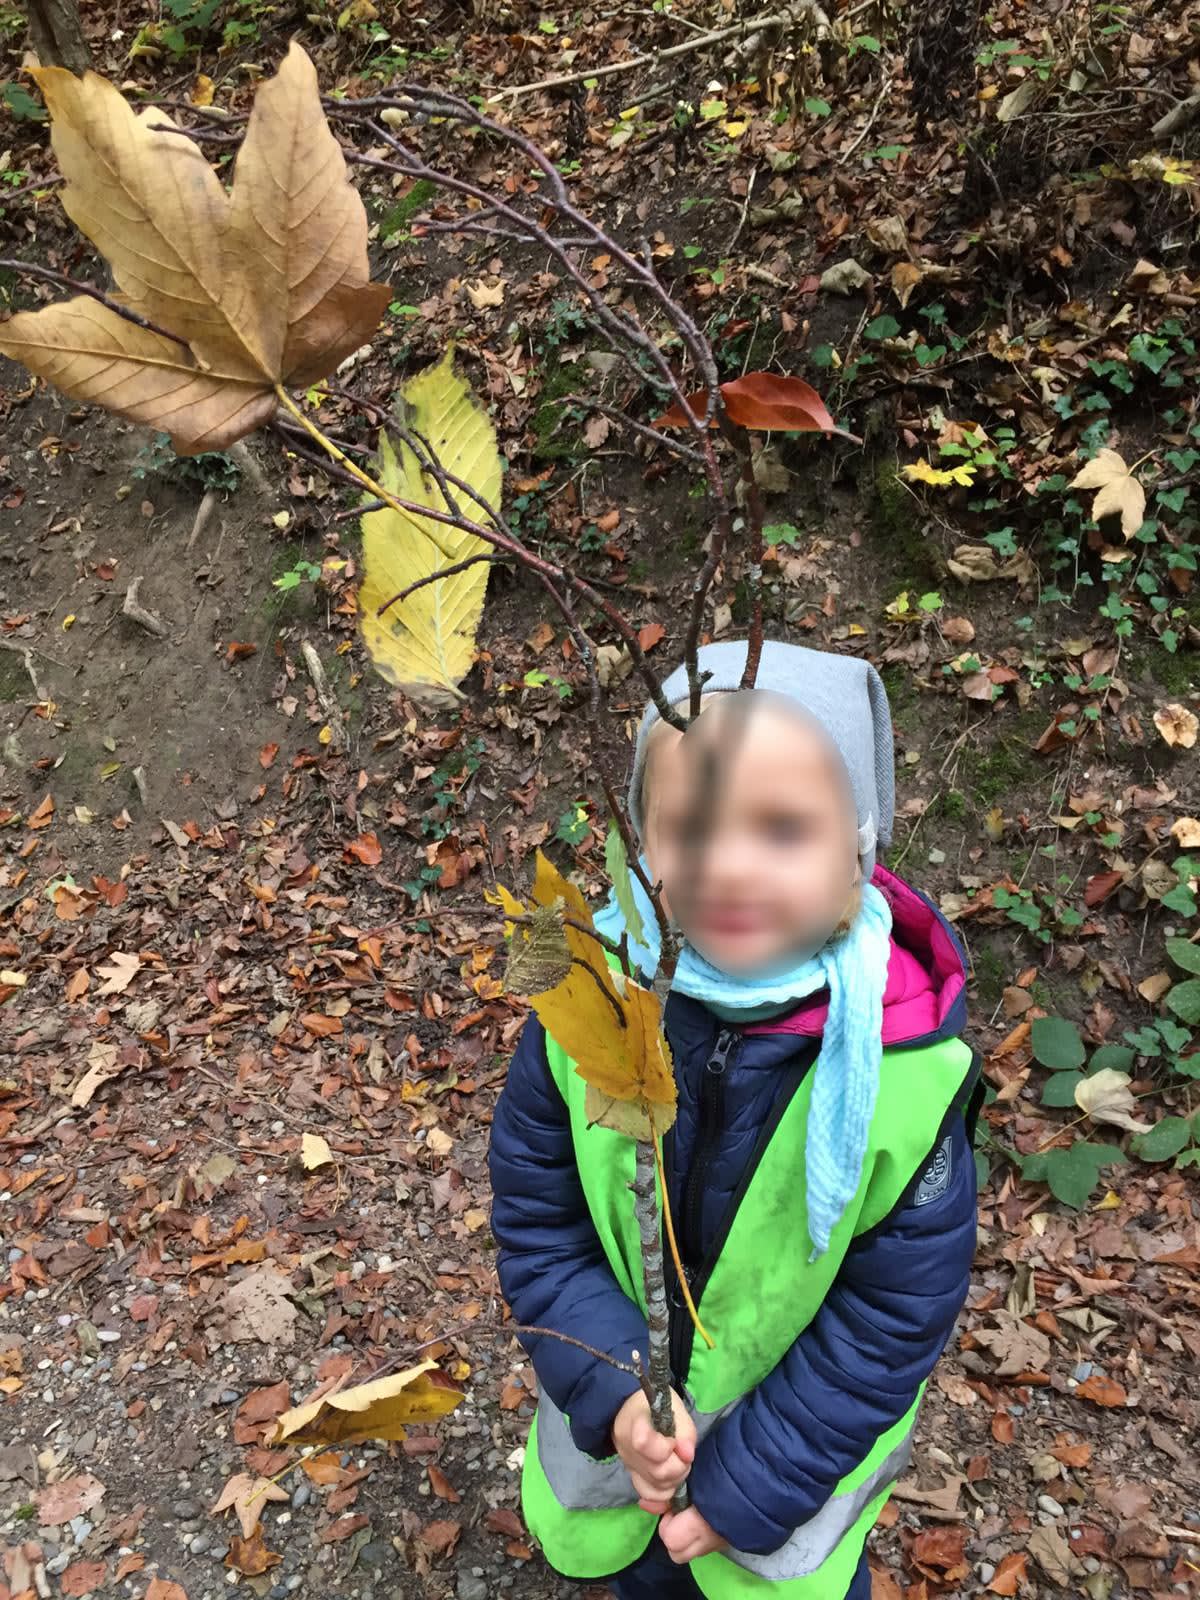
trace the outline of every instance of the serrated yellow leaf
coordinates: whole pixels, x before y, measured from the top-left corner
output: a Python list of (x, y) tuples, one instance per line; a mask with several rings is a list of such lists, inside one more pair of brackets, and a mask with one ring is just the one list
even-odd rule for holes
[(302, 1137), (301, 1154), (302, 1163), (305, 1169), (311, 1171), (332, 1163), (335, 1159), (327, 1142), (322, 1136), (305, 1132)]
[(745, 132), (749, 122), (742, 120), (730, 120), (722, 123), (722, 131), (732, 139), (737, 139)]
[(323, 746), (327, 746), (331, 743), (333, 735), (330, 727), (327, 723), (320, 730), (318, 734), (318, 742)]
[[(448, 578), (427, 584), (379, 616), (379, 610), (417, 580), (489, 550), (488, 541), (435, 520), (385, 507), (362, 516), (364, 579), (359, 597), (361, 635), (378, 670), (390, 682), (408, 692), (423, 690), (447, 701), (462, 700), (457, 685), (471, 667), (490, 567), (482, 561)], [(416, 375), (402, 390), (409, 427), (430, 443), (444, 472), (469, 484), (474, 495), (488, 505), (499, 505), (502, 476), (494, 426), (464, 380), (454, 371), (452, 350), (441, 362)], [(417, 456), (402, 440), (398, 456), (386, 434), (380, 434), (380, 483), (398, 498), (440, 511), (451, 510), (433, 475), (423, 472)], [(471, 520), (487, 524), (487, 515), (469, 493), (451, 488), (459, 509)]]

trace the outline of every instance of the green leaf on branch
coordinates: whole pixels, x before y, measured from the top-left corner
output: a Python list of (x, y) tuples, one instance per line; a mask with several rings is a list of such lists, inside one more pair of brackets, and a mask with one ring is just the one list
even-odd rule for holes
[(607, 871), (632, 942), (645, 944), (645, 930), (635, 900), (630, 870), (623, 840), (615, 822), (610, 821), (605, 844), (605, 862)]

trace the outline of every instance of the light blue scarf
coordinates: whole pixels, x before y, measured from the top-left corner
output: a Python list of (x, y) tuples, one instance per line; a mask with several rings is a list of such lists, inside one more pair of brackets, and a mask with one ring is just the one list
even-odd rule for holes
[[(858, 1188), (878, 1087), (882, 1047), (883, 998), (890, 959), (891, 909), (882, 893), (870, 883), (863, 890), (862, 908), (848, 931), (790, 969), (777, 966), (764, 976), (730, 974), (710, 964), (688, 943), (683, 943), (671, 989), (703, 1002), (719, 1014), (740, 1022), (751, 1021), (828, 987), (829, 1011), (813, 1076), (805, 1155), (808, 1218), (813, 1260), (828, 1249), (831, 1236)], [(628, 941), (631, 960), (647, 975), (657, 968), (659, 940), (654, 908), (634, 874), (629, 877), (647, 942)], [(613, 893), (594, 916), (595, 927), (610, 939), (619, 940), (627, 925)]]

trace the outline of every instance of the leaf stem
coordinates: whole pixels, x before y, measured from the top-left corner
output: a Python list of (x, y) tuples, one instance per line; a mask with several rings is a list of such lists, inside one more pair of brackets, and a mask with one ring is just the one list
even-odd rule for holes
[(714, 1342), (700, 1320), (680, 1258), (667, 1189), (660, 1138), (656, 1131), (654, 1138), (654, 1149), (662, 1200), (662, 1208), (671, 1255), (689, 1314), (696, 1330), (702, 1337), (709, 1349), (715, 1348)]

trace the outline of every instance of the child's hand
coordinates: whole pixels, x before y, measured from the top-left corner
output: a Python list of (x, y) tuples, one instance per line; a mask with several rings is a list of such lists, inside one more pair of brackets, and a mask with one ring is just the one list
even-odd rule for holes
[(649, 1402), (639, 1389), (626, 1400), (614, 1420), (612, 1432), (616, 1451), (630, 1472), (641, 1508), (657, 1516), (668, 1510), (673, 1491), (687, 1476), (695, 1453), (696, 1433), (694, 1424), (681, 1398), (672, 1390), (672, 1396), (676, 1436), (671, 1438), (657, 1432), (652, 1423)]
[(659, 1538), (676, 1564), (682, 1565), (725, 1548), (728, 1542), (713, 1529), (697, 1509), (692, 1507), (682, 1512), (662, 1515), (658, 1528)]

